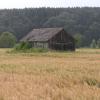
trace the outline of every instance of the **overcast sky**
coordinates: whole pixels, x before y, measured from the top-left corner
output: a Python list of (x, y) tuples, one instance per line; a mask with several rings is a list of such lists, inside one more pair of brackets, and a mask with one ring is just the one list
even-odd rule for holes
[(91, 7), (89, 6), (96, 7), (100, 7), (100, 0), (0, 0), (0, 8), (23, 8), (28, 7), (26, 8), (31, 7), (77, 7), (75, 6), (82, 7), (87, 6)]

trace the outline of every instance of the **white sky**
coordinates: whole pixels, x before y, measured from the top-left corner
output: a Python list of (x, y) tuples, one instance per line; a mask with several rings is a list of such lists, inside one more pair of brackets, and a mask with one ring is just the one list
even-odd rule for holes
[(100, 7), (100, 0), (0, 0), (0, 9), (3, 8), (18, 8), (33, 7), (76, 7), (76, 6), (80, 7), (89, 6), (96, 7)]

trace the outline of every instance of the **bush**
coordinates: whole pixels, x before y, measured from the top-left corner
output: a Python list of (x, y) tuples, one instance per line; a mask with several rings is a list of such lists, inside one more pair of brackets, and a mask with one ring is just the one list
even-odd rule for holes
[(22, 42), (20, 43), (15, 45), (14, 49), (17, 50), (23, 50), (30, 49), (32, 47), (31, 44), (30, 44), (27, 42)]
[(25, 53), (38, 52), (47, 52), (48, 50), (49, 49), (41, 48), (32, 48), (32, 45), (30, 43), (26, 42), (22, 42), (20, 43), (15, 45), (14, 50), (11, 51), (14, 52), (21, 52)]
[(84, 81), (90, 86), (95, 86), (99, 88), (100, 88), (100, 82), (98, 80), (91, 78), (85, 78)]
[(97, 80), (93, 79), (87, 79), (89, 78), (85, 79), (86, 83), (90, 86), (93, 86), (97, 84)]

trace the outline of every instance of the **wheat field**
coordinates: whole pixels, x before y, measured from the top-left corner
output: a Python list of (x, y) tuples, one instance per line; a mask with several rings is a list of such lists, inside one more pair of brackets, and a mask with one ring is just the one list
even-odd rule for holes
[(100, 49), (79, 49), (75, 51), (77, 52), (57, 52), (37, 53), (15, 53), (17, 54), (12, 53), (8, 53), (9, 49), (0, 49), (0, 100), (100, 100)]

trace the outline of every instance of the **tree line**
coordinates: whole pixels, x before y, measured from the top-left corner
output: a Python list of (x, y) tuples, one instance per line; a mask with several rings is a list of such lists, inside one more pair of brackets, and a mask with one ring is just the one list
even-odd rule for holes
[(34, 8), (16, 9), (6, 9), (0, 10), (0, 34), (1, 36), (3, 32), (9, 32), (13, 33), (13, 34), (17, 39), (17, 41), (21, 39), (24, 36), (30, 31), (34, 28), (55, 27), (64, 27), (64, 28), (68, 33), (72, 35), (77, 39), (81, 39), (78, 43), (78, 47), (89, 47), (94, 40), (98, 41), (100, 37), (100, 8), (90, 8), (86, 7), (84, 8), (80, 8), (76, 7), (78, 8)]

